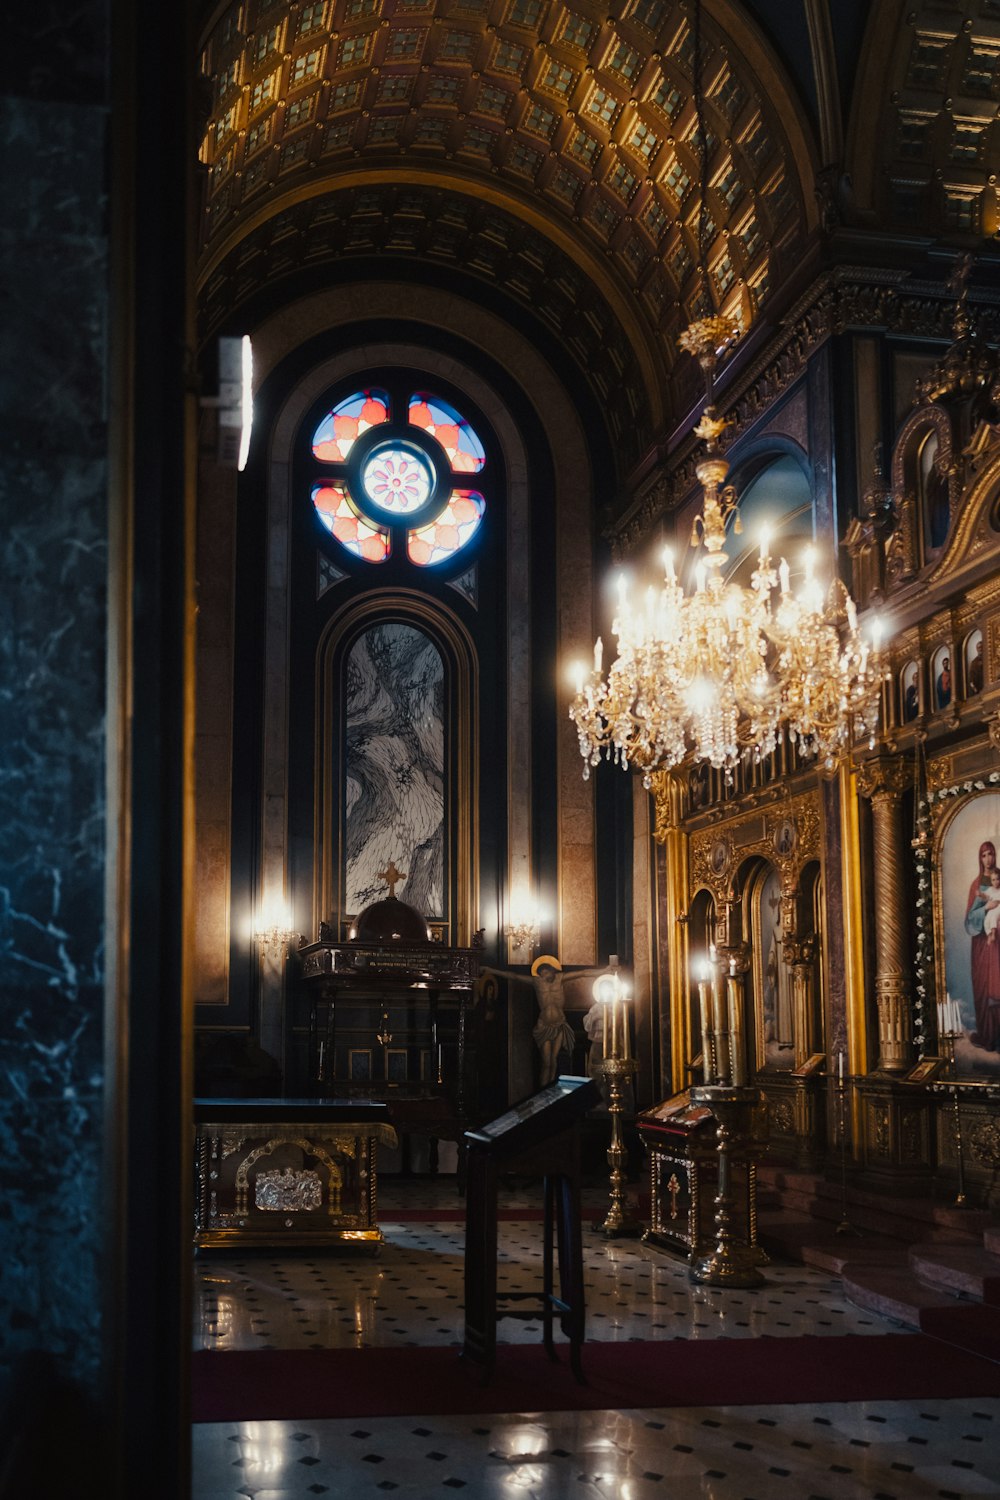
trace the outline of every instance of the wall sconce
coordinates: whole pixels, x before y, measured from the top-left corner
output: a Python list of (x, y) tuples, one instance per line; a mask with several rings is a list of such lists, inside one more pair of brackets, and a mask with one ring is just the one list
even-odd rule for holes
[(539, 939), (540, 929), (537, 922), (522, 921), (506, 925), (503, 930), (504, 937), (508, 940), (515, 951), (519, 951), (527, 947), (529, 955)]
[(276, 925), (256, 930), (254, 935), (260, 944), (263, 955), (272, 957), (276, 960), (287, 955), (287, 946), (297, 935), (293, 930), (281, 928)]
[(289, 915), (286, 909), (271, 907), (262, 913), (259, 924), (254, 929), (253, 936), (260, 945), (261, 955), (277, 961), (286, 957), (288, 945), (299, 935), (288, 926)]

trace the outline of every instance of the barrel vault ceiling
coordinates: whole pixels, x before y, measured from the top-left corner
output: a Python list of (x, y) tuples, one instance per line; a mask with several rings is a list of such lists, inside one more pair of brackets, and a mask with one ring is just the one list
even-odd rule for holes
[[(636, 450), (653, 436), (677, 402), (675, 338), (698, 306), (697, 246), (700, 165), (693, 98), (692, 7), (669, 0), (616, 0), (617, 15), (591, 0), (315, 0), (294, 4), (239, 0), (216, 13), (204, 36), (201, 64), (211, 98), (200, 152), (204, 168), (201, 268), (203, 332), (220, 326), (263, 285), (325, 263), (364, 262), (364, 274), (400, 275), (399, 264), (459, 270), (491, 285), (557, 333), (611, 415), (612, 436)], [(808, 142), (779, 69), (761, 36), (729, 0), (711, 0), (703, 20), (703, 76), (708, 143), (707, 259), (714, 303), (748, 327), (774, 283), (798, 257), (814, 219)]]

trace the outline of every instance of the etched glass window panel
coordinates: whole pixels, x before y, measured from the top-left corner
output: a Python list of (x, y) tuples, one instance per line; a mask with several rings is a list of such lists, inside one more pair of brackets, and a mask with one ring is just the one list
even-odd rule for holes
[(380, 874), (392, 860), (408, 877), (398, 894), (428, 919), (445, 919), (447, 912), (445, 857), (445, 786), (444, 665), (440, 652), (426, 633), (410, 625), (392, 622), (369, 627), (355, 642), (345, 661), (344, 852), (344, 887), (346, 910), (353, 915), (387, 894)]

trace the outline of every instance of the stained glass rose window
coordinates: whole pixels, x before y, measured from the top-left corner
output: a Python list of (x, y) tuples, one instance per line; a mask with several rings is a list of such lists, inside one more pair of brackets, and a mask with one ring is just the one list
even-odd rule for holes
[(469, 420), (446, 399), (421, 389), (400, 400), (379, 386), (362, 388), (337, 402), (316, 427), (310, 444), (315, 471), (311, 497), (318, 518), (339, 545), (364, 562), (381, 563), (405, 544), (405, 557), (418, 568), (446, 563), (470, 543), (480, 526), (487, 507), (483, 492), (468, 488), (467, 476), (483, 471), (487, 463), (485, 448)]

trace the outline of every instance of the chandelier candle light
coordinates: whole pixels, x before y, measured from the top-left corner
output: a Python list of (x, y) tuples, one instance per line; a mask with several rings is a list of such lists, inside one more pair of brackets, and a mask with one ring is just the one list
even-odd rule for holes
[(829, 770), (860, 736), (873, 746), (880, 690), (880, 624), (873, 620), (870, 641), (861, 636), (855, 604), (838, 577), (826, 587), (816, 575), (816, 552), (809, 546), (803, 556), (803, 579), (793, 590), (788, 560), (771, 558), (769, 533), (764, 530), (749, 588), (724, 581), (727, 520), (735, 512), (733, 530), (740, 530), (738, 508), (719, 441), (727, 425), (711, 404), (714, 367), (737, 333), (731, 319), (715, 316), (692, 323), (678, 342), (697, 357), (706, 375), (707, 404), (695, 431), (707, 448), (696, 470), (703, 493), (703, 509), (694, 522), (691, 542), (699, 551), (693, 567), (694, 590), (685, 592), (669, 548), (663, 552), (664, 575), (660, 587), (649, 586), (642, 606), (633, 608), (625, 575), (619, 577), (617, 609), (612, 623), (618, 654), (604, 677), (602, 639), (595, 643), (592, 671), (576, 668), (576, 694), (569, 712), (577, 728), (585, 778), (603, 755), (626, 768), (641, 768), (647, 788), (653, 771), (677, 766), (690, 753), (730, 776), (745, 750), (758, 760), (772, 751), (785, 730), (803, 755), (817, 758)]

